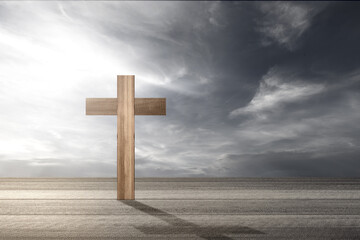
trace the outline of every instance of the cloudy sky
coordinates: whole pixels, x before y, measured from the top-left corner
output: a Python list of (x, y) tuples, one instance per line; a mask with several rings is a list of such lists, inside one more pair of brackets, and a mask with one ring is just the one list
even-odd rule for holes
[(136, 75), (136, 97), (167, 97), (167, 116), (136, 116), (136, 177), (167, 177), (211, 176), (222, 177), (290, 177), (308, 176), (319, 177), (352, 177), (360, 175), (360, 4), (355, 2), (140, 2), (63, 1), (12, 2), (0, 1), (0, 177), (116, 177), (116, 116), (85, 116), (85, 97), (116, 97), (116, 75)]

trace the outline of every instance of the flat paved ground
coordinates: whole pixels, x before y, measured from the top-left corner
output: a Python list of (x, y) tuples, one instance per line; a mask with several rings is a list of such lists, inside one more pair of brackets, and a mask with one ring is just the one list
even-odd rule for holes
[(116, 180), (112, 178), (64, 179), (10, 179), (0, 178), (0, 239), (136, 239), (140, 238), (147, 239), (360, 239), (360, 179), (272, 178), (200, 178), (136, 179), (136, 201), (116, 201)]

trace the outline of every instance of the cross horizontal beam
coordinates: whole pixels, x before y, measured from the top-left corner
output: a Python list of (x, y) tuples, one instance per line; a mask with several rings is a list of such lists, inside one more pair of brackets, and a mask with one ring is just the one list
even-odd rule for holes
[[(118, 98), (86, 98), (86, 115), (117, 115), (118, 102)], [(135, 115), (166, 115), (166, 98), (135, 98)]]

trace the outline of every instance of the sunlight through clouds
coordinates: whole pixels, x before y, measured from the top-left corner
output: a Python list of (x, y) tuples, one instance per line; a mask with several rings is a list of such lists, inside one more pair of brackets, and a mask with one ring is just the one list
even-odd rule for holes
[[(135, 97), (167, 97), (167, 117), (136, 116), (135, 120), (136, 142), (136, 177), (201, 176), (286, 176), (293, 174), (298, 176), (323, 174), (324, 164), (311, 165), (314, 158), (325, 164), (331, 177), (355, 173), (348, 165), (360, 156), (359, 113), (360, 65), (356, 50), (360, 41), (357, 29), (359, 29), (359, 4), (335, 2), (265, 2), (143, 1), (0, 1), (0, 177), (92, 176), (116, 177), (116, 118), (107, 116), (85, 116), (85, 98), (116, 97), (116, 75), (135, 75)], [(310, 172), (302, 172), (304, 166), (314, 166)]]

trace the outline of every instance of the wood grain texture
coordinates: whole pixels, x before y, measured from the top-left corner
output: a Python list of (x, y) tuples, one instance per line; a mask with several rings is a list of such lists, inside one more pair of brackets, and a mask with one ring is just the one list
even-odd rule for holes
[(86, 98), (86, 115), (117, 115), (118, 102), (118, 98)]
[(166, 115), (166, 98), (135, 98), (135, 115)]
[[(117, 98), (86, 98), (86, 115), (117, 115)], [(166, 115), (166, 98), (135, 98), (135, 115)]]
[(118, 102), (117, 117), (117, 200), (131, 200), (135, 199), (135, 186), (134, 182), (135, 174), (135, 116), (134, 112), (135, 92), (134, 86), (135, 76), (131, 75), (127, 76), (121, 75), (117, 77), (117, 98)]

